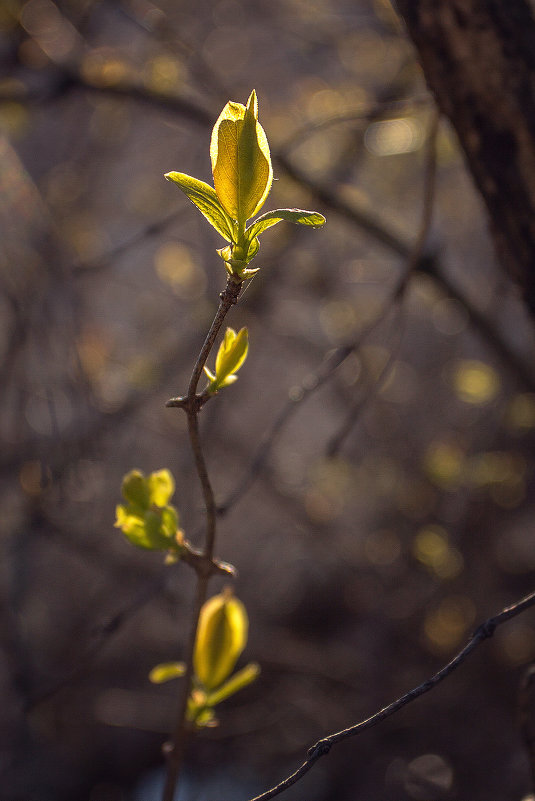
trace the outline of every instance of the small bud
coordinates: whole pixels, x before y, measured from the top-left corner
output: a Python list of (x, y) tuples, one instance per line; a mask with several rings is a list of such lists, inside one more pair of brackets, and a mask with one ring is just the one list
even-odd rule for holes
[(248, 629), (248, 620), (245, 608), (240, 601), (228, 591), (210, 598), (203, 606), (200, 615), (194, 654), (194, 665), (197, 678), (206, 690), (212, 690), (220, 686), (231, 673), (246, 644)]

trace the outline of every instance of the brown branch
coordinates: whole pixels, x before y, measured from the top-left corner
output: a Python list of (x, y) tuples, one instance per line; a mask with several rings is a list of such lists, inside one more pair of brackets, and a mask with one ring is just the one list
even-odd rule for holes
[(228, 311), (237, 302), (243, 283), (229, 278), (225, 290), (221, 293), (219, 306), (192, 372), (187, 395), (183, 398), (172, 399), (165, 405), (182, 407), (187, 415), (190, 442), (201, 487), (206, 511), (206, 526), (204, 548), (190, 564), (194, 567), (197, 577), (197, 584), (185, 659), (186, 668), (180, 701), (172, 739), (167, 751), (168, 763), (162, 801), (173, 801), (177, 782), (184, 758), (189, 732), (187, 712), (194, 671), (193, 662), (196, 634), (201, 610), (206, 599), (209, 580), (214, 571), (214, 551), (216, 535), (217, 513), (214, 494), (206, 466), (199, 433), (198, 415), (207, 396), (197, 394), (197, 388), (204, 366)]
[(296, 771), (269, 790), (255, 797), (252, 801), (266, 801), (282, 793), (301, 779), (321, 757), (329, 753), (332, 746), (344, 740), (357, 735), (377, 725), (438, 685), (460, 666), (482, 641), (492, 637), (496, 628), (535, 605), (535, 591), (521, 600), (506, 608), (480, 625), (462, 650), (448, 663), (431, 677), (370, 717), (354, 725), (323, 738), (314, 744), (308, 751), (306, 760)]
[(405, 21), (408, 32), (413, 41), (427, 82), (444, 114), (450, 118), (466, 156), (466, 162), (487, 209), (496, 252), (504, 269), (521, 287), (528, 312), (535, 318), (535, 228), (532, 223), (535, 204), (535, 98), (533, 90), (535, 75), (535, 58), (534, 54), (535, 22), (532, 3), (528, 0), (397, 0), (396, 4)]

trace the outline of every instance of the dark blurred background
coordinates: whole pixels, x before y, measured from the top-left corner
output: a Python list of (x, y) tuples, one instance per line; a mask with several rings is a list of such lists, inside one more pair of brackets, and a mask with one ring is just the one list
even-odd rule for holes
[[(216, 552), (239, 569), (236, 591), (250, 613), (250, 638), (244, 658), (261, 663), (261, 679), (221, 707), (219, 728), (203, 732), (190, 749), (186, 799), (245, 799), (270, 787), (300, 764), (312, 742), (371, 714), (431, 674), (462, 646), (477, 624), (532, 589), (535, 558), (534, 491), (535, 381), (533, 328), (517, 292), (494, 259), (483, 211), (450, 127), (437, 116), (403, 27), (387, 0), (155, 0), (4, 1), (0, 6), (1, 443), (1, 801), (152, 801), (158, 798), (163, 743), (173, 723), (177, 682), (153, 687), (146, 676), (154, 663), (181, 658), (194, 586), (185, 566), (163, 567), (161, 555), (136, 551), (112, 525), (124, 472), (169, 467), (177, 479), (176, 503), (188, 539), (202, 543), (203, 508), (182, 413), (163, 404), (184, 390), (225, 281), (218, 235), (162, 173), (175, 169), (210, 181), (210, 128), (228, 99), (243, 102), (255, 87), (278, 178), (264, 209), (294, 206), (322, 211), (329, 221), (320, 232), (281, 225), (264, 235), (255, 265), (262, 267), (227, 320), (230, 326), (249, 326), (251, 352), (237, 383), (202, 412), (202, 432), (217, 497), (224, 506)], [(355, 799), (522, 799), (531, 791), (529, 757), (518, 722), (518, 688), (535, 651), (534, 615), (527, 613), (501, 628), (447, 682), (380, 726), (334, 748), (287, 797), (315, 801)]]

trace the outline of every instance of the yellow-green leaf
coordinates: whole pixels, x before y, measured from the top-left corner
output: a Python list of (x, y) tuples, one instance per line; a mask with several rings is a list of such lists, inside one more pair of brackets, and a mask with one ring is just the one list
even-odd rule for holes
[(208, 706), (215, 706), (251, 683), (260, 675), (260, 666), (255, 663), (250, 663), (237, 672), (220, 687), (214, 691), (208, 694), (206, 701)]
[(181, 662), (169, 662), (167, 663), (162, 663), (155, 666), (149, 673), (149, 680), (153, 683), (157, 684), (164, 683), (175, 678), (183, 676), (185, 672), (185, 665)]
[(138, 547), (155, 550), (168, 550), (180, 555), (184, 537), (178, 528), (178, 514), (176, 508), (167, 503), (175, 489), (174, 479), (168, 470), (164, 469), (151, 473), (147, 479), (140, 470), (133, 470), (124, 477), (122, 485), (122, 493), (127, 503), (116, 506), (116, 516), (115, 527), (120, 528), (129, 541)]
[(142, 472), (138, 470), (133, 470), (124, 476), (122, 484), (122, 495), (128, 503), (138, 506), (142, 509), (147, 509), (150, 505), (150, 492), (145, 478)]
[(197, 632), (194, 655), (194, 668), (198, 679), (206, 690), (212, 690), (220, 686), (232, 671), (238, 658), (246, 645), (248, 629), (248, 618), (243, 604), (228, 592), (224, 592), (209, 599), (202, 607)]
[(326, 221), (325, 217), (319, 213), (298, 209), (279, 209), (265, 213), (252, 224), (247, 230), (247, 236), (250, 241), (268, 228), (283, 220), (296, 224), (308, 226), (316, 228), (323, 226)]
[(209, 184), (188, 175), (177, 172), (168, 172), (164, 177), (168, 180), (177, 184), (180, 188), (224, 239), (229, 242), (233, 241), (233, 225), (232, 220), (228, 218), (226, 213), (219, 200), (215, 191)]
[(148, 479), (148, 486), (150, 494), (150, 503), (162, 508), (167, 505), (175, 490), (175, 483), (170, 471), (165, 469), (151, 473)]
[(273, 178), (273, 174), (268, 142), (264, 131), (258, 120), (258, 107), (256, 95), (253, 89), (246, 107), (239, 103), (229, 102), (224, 108), (213, 129), (211, 140), (210, 151), (215, 189), (222, 207), (229, 216), (238, 222), (239, 228), (243, 228), (247, 219), (251, 218), (262, 206), (270, 190)]
[(248, 330), (244, 327), (237, 333), (231, 328), (227, 328), (224, 339), (220, 346), (216, 359), (216, 376), (218, 384), (222, 384), (228, 377), (239, 369), (246, 359), (248, 350)]

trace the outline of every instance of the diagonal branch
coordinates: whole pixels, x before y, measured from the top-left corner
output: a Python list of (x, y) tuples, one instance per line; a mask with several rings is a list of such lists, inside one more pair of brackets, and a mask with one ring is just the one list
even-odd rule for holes
[(455, 671), (482, 642), (492, 636), (498, 627), (535, 605), (535, 591), (527, 596), (488, 619), (478, 627), (464, 648), (448, 663), (436, 673), (425, 681), (368, 718), (341, 731), (331, 734), (315, 743), (308, 751), (306, 760), (295, 772), (269, 790), (255, 797), (252, 801), (266, 801), (282, 793), (301, 779), (321, 757), (329, 753), (332, 746), (377, 725), (435, 687)]

